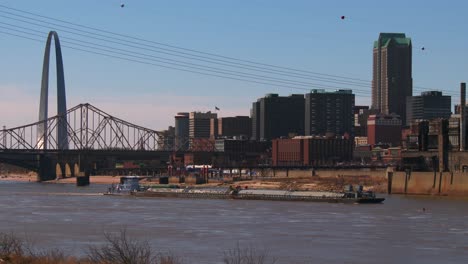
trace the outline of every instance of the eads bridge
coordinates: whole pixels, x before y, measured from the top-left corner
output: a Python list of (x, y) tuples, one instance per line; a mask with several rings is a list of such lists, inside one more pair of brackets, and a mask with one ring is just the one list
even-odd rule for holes
[[(89, 183), (89, 174), (99, 168), (115, 167), (115, 162), (121, 160), (153, 160), (153, 168), (165, 168), (170, 155), (171, 151), (157, 148), (163, 143), (159, 132), (135, 125), (110, 115), (89, 104), (82, 104), (67, 110), (66, 105), (65, 86), (63, 64), (60, 44), (57, 32), (51, 31), (48, 36), (46, 44), (42, 76), (39, 121), (31, 124), (9, 129), (0, 130), (0, 162), (20, 166), (37, 172), (39, 181), (51, 180), (60, 177), (77, 176), (77, 183), (85, 184)], [(47, 118), (48, 107), (49, 59), (52, 37), (55, 41), (57, 76), (57, 116)]]

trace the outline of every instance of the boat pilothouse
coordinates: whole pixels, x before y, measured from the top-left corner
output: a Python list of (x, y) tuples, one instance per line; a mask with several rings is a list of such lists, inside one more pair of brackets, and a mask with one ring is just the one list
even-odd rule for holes
[(346, 185), (344, 189), (344, 198), (364, 198), (375, 199), (376, 197), (375, 193), (372, 191), (364, 191), (362, 185), (358, 185), (355, 191), (352, 185)]
[(112, 186), (108, 188), (108, 193), (113, 193), (111, 194), (120, 193), (125, 193), (127, 194), (131, 192), (135, 192), (140, 191), (140, 186), (139, 181), (143, 178), (139, 176), (123, 176), (121, 177), (120, 178), (120, 182), (117, 184), (112, 184)]

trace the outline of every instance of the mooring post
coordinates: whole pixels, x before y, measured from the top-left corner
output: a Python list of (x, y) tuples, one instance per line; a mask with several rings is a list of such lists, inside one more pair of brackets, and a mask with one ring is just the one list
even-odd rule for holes
[(391, 194), (392, 192), (392, 184), (393, 176), (393, 172), (387, 171), (387, 190), (388, 194)]
[(405, 180), (404, 193), (407, 194), (408, 179), (410, 171), (408, 168), (406, 171), (405, 169)]
[(438, 193), (440, 196), (441, 192), (441, 186), (442, 182), (443, 172), (440, 172), (439, 175), (439, 182)]

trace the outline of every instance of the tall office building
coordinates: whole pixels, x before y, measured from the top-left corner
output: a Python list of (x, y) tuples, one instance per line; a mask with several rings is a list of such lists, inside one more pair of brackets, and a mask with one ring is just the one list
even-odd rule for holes
[(252, 122), (250, 117), (246, 116), (236, 116), (234, 117), (225, 117), (211, 120), (211, 137), (223, 137), (227, 138), (234, 137), (244, 137), (250, 139), (252, 132)]
[(251, 125), (252, 129), (251, 138), (253, 140), (259, 140), (260, 138), (260, 102), (257, 101), (252, 104), (251, 115)]
[(355, 96), (351, 90), (340, 90), (333, 92), (325, 92), (325, 90), (318, 90), (316, 89), (305, 95), (305, 135), (321, 135), (332, 134), (336, 136), (342, 136), (347, 133), (350, 137), (354, 135), (354, 114), (353, 110), (355, 102)]
[(407, 106), (407, 113), (406, 124), (407, 126), (411, 125), (411, 121), (419, 119), (424, 119), (428, 120), (438, 118), (449, 118), (451, 114), (451, 97), (446, 95), (444, 96), (442, 92), (436, 91), (429, 91), (427, 92), (422, 92), (420, 96), (412, 96), (408, 97), (406, 102)]
[(373, 55), (373, 70), (372, 93), (372, 104), (371, 108), (386, 114), (397, 113), (402, 119), (404, 125), (406, 122), (406, 97), (412, 96), (412, 46), (411, 39), (406, 37), (404, 33), (380, 33), (378, 40), (374, 42)]
[(295, 135), (304, 135), (304, 114), (305, 104), (304, 95), (300, 94), (295, 94), (288, 96), (278, 96), (278, 94), (267, 94), (265, 97), (258, 99), (256, 103), (253, 103), (252, 114), (252, 129), (253, 139), (260, 140), (269, 140), (282, 137), (287, 137)]
[(210, 121), (212, 118), (217, 119), (217, 114), (215, 113), (208, 112), (204, 113), (200, 112), (191, 112), (189, 115), (189, 137), (190, 139), (195, 138), (210, 138)]
[(189, 146), (189, 113), (183, 112), (179, 112), (175, 117), (175, 144), (176, 150), (187, 150)]

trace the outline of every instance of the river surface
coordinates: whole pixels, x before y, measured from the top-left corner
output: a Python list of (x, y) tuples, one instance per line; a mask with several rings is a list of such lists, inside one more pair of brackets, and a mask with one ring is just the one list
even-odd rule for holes
[(143, 240), (148, 240), (155, 249), (172, 252), (182, 257), (186, 263), (222, 263), (223, 252), (239, 245), (267, 251), (281, 263), (468, 263), (468, 200), (443, 197), (386, 196), (384, 204), (370, 205), (329, 204), (325, 203), (229, 200), (194, 200), (184, 199), (119, 197), (98, 195), (108, 188), (104, 185), (92, 185), (88, 187), (76, 187), (70, 184), (23, 183), (0, 182), (0, 232), (13, 232), (43, 249), (59, 248), (71, 254), (80, 256), (84, 255), (88, 246), (103, 243), (104, 233), (126, 229), (129, 236)]

